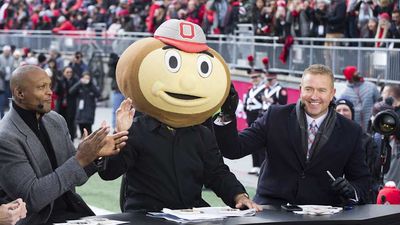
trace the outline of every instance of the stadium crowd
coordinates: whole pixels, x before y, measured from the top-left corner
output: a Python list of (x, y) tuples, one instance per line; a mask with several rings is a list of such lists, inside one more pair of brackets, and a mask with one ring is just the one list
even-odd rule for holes
[[(400, 18), (399, 9), (400, 5), (398, 0), (258, 0), (128, 0), (111, 0), (107, 1), (95, 0), (2, 0), (0, 4), (0, 29), (20, 29), (51, 30), (56, 33), (65, 30), (93, 30), (99, 24), (111, 34), (117, 34), (122, 31), (137, 32), (154, 32), (161, 23), (169, 19), (183, 19), (200, 25), (207, 34), (232, 34), (239, 23), (252, 24), (255, 35), (277, 36), (284, 37), (290, 35), (294, 37), (377, 38), (400, 38)], [(381, 43), (377, 42), (371, 44), (380, 47)]]

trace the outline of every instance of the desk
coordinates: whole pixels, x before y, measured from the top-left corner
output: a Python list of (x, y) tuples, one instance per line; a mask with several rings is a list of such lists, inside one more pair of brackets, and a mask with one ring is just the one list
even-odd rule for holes
[[(332, 215), (317, 216), (303, 215), (299, 215), (281, 210), (280, 207), (272, 206), (265, 206), (263, 211), (251, 217), (229, 218), (220, 221), (200, 223), (196, 223), (196, 225), (219, 225), (262, 224), (285, 224), (301, 225), (306, 224), (331, 225), (335, 224), (346, 225), (382, 225), (400, 225), (400, 205), (361, 205), (363, 206), (358, 206), (351, 210), (345, 211)], [(144, 225), (166, 225), (179, 224), (162, 219), (147, 217), (143, 212), (136, 212), (134, 213), (126, 213), (106, 215), (100, 217), (124, 221), (129, 221), (133, 225), (137, 224)]]

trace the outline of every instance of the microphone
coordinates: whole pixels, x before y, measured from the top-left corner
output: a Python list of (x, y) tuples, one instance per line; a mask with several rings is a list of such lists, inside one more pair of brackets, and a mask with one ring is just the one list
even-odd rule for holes
[(40, 101), (39, 104), (38, 103), (37, 108), (41, 110), (42, 108), (43, 110), (44, 106)]

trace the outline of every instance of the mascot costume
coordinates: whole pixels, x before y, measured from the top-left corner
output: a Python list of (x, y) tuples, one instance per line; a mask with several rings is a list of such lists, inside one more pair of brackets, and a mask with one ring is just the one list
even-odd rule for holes
[[(229, 71), (222, 57), (215, 51), (206, 45), (206, 38), (201, 28), (197, 25), (186, 21), (172, 19), (161, 24), (152, 37), (136, 41), (123, 52), (117, 65), (116, 74), (118, 86), (127, 99), (122, 103), (117, 115), (117, 129), (125, 130), (129, 128), (129, 138), (125, 147), (120, 154), (107, 159), (107, 168), (99, 174), (105, 180), (115, 179), (126, 172), (126, 188), (123, 194), (125, 199), (122, 211), (137, 210), (156, 211), (166, 208), (177, 209), (208, 206), (201, 196), (203, 185), (211, 189), (229, 206), (239, 208), (243, 207), (258, 208), (248, 197), (244, 188), (224, 163), (213, 134), (210, 129), (200, 125), (217, 111), (225, 101), (230, 89), (230, 76)], [(133, 114), (127, 114), (131, 106), (144, 114), (133, 119)], [(120, 123), (130, 124), (121, 129)], [(118, 113), (127, 117), (118, 117)]]

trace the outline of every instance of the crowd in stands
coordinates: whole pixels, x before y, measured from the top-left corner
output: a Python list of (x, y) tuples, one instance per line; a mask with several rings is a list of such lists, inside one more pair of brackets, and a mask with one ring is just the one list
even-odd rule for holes
[[(130, 32), (154, 32), (161, 23), (169, 19), (183, 19), (200, 25), (207, 34), (232, 34), (239, 23), (252, 24), (255, 35), (275, 36), (286, 37), (290, 35), (294, 37), (315, 37), (380, 38), (400, 38), (400, 27), (399, 0), (134, 0), (12, 0), (2, 0), (0, 4), (0, 29), (22, 29), (51, 30), (55, 33), (66, 30), (93, 30), (97, 28), (95, 24), (102, 24), (103, 29), (107, 29), (109, 33), (116, 34), (123, 31)], [(380, 47), (381, 43), (377, 42), (371, 44)]]

